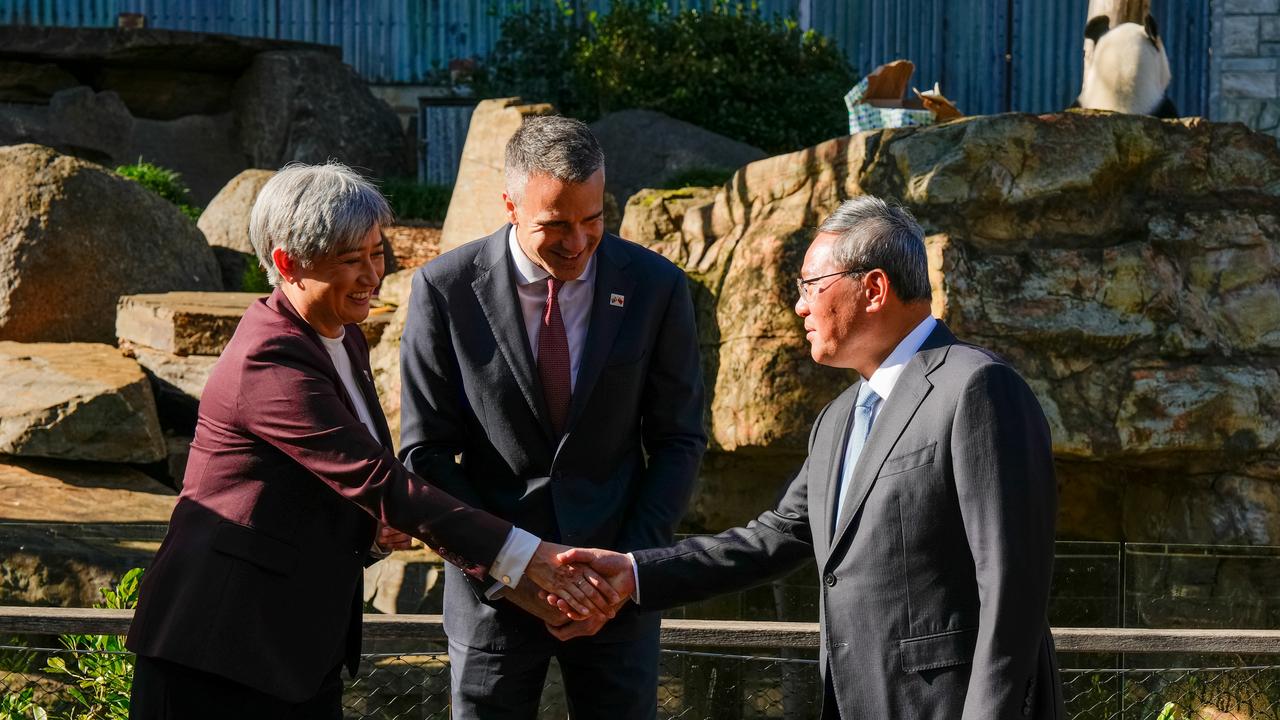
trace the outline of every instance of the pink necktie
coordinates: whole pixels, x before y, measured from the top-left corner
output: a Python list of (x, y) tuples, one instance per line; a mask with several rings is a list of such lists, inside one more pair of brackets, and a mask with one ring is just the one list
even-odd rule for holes
[(557, 437), (563, 433), (568, 413), (571, 394), (570, 359), (566, 333), (558, 300), (558, 294), (563, 285), (563, 281), (547, 278), (548, 294), (538, 339), (538, 370), (553, 429)]

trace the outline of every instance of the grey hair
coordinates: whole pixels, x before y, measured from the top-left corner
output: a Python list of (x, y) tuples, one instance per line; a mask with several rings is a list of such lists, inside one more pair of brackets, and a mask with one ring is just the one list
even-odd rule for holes
[(878, 268), (885, 272), (896, 295), (903, 302), (932, 299), (923, 229), (906, 209), (872, 196), (861, 196), (843, 202), (819, 227), (819, 231), (839, 235), (833, 246), (833, 260), (841, 269)]
[(320, 165), (289, 163), (264, 184), (253, 205), (249, 225), (250, 243), (272, 286), (278, 286), (282, 279), (272, 260), (273, 250), (281, 247), (289, 257), (308, 268), (317, 257), (347, 252), (359, 248), (372, 227), (390, 223), (393, 215), (386, 200), (373, 184), (345, 165), (335, 162)]
[(542, 174), (563, 182), (582, 183), (604, 166), (604, 154), (597, 140), (586, 124), (574, 119), (560, 116), (536, 116), (527, 118), (509, 140), (505, 149), (505, 178), (506, 192), (513, 202), (520, 202), (530, 174)]

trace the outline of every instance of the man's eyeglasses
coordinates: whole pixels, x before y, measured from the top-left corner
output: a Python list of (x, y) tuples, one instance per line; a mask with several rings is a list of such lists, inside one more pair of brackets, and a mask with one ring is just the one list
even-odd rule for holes
[(804, 298), (807, 302), (811, 299), (812, 293), (816, 283), (821, 280), (832, 277), (856, 274), (860, 274), (868, 272), (871, 268), (858, 267), (851, 269), (809, 278), (796, 278), (796, 285), (799, 295)]

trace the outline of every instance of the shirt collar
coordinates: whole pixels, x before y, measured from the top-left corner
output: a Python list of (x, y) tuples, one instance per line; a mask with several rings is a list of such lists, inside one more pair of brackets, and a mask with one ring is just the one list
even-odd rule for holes
[(918, 351), (937, 325), (937, 320), (930, 315), (923, 320), (908, 334), (901, 341), (867, 381), (878, 396), (883, 400), (888, 399), (907, 364)]
[[(524, 286), (539, 283), (544, 283), (549, 274), (545, 269), (537, 265), (528, 257), (520, 246), (517, 238), (515, 226), (511, 225), (508, 235), (508, 243), (509, 253), (512, 258), (515, 269), (515, 279), (518, 285)], [(575, 280), (569, 282), (594, 282), (596, 255), (593, 253), (581, 275)]]

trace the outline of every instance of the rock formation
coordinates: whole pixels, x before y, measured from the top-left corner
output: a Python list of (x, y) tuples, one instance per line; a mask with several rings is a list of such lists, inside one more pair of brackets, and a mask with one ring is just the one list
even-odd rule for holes
[(683, 172), (691, 170), (718, 170), (731, 171), (767, 156), (762, 150), (656, 111), (633, 109), (608, 114), (591, 124), (591, 130), (599, 141), (606, 157), (606, 189), (624, 204), (637, 190), (662, 186)]
[[(1280, 479), (1280, 302), (1280, 156), (1274, 140), (1239, 126), (1102, 114), (981, 116), (930, 128), (872, 131), (748, 165), (714, 194), (642, 193), (629, 203), (623, 233), (664, 253), (687, 269), (694, 285), (709, 384), (712, 455), (768, 458), (799, 457), (815, 412), (851, 379), (846, 374), (812, 365), (794, 309), (794, 279), (813, 227), (844, 199), (864, 192), (895, 200), (911, 208), (928, 232), (935, 311), (961, 337), (1007, 355), (1036, 390), (1052, 427), (1062, 490), (1060, 535), (1066, 538), (1269, 544), (1280, 542), (1280, 524), (1274, 517)], [(782, 478), (760, 476), (759, 498), (769, 497)], [(722, 520), (740, 522), (750, 515), (744, 506)]]
[(166, 453), (150, 387), (140, 367), (111, 346), (85, 343), (28, 343), (0, 342), (0, 376), (4, 377), (5, 392), (0, 393), (0, 453), (9, 455), (95, 461), (110, 463), (147, 463), (165, 459)]
[(0, 147), (0, 340), (114, 343), (115, 305), (120, 295), (177, 290), (220, 290), (221, 282), (214, 257), (198, 228), (174, 206), (147, 189), (100, 166), (35, 145)]
[(442, 253), (493, 232), (507, 222), (503, 203), (505, 152), (506, 143), (528, 116), (555, 114), (555, 108), (548, 104), (525, 104), (517, 97), (481, 101), (472, 116), (455, 184), (442, 233), (440, 248)]

